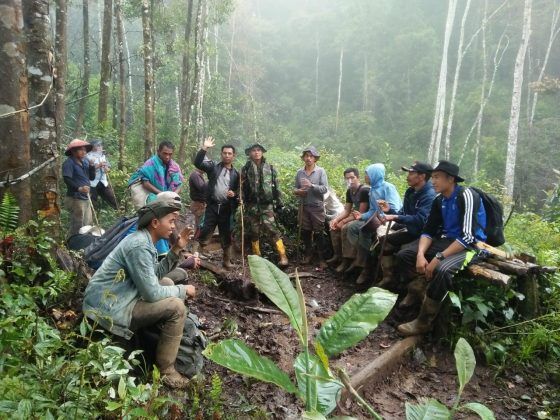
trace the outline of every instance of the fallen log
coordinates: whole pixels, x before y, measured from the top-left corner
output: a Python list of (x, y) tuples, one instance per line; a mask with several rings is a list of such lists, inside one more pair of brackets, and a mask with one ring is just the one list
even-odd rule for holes
[(511, 280), (511, 276), (502, 273), (493, 269), (489, 268), (482, 263), (472, 264), (467, 267), (467, 272), (478, 278), (482, 278), (500, 286), (507, 286)]
[(245, 276), (240, 270), (235, 270), (229, 271), (207, 260), (201, 260), (200, 267), (213, 273), (217, 277), (219, 285), (222, 289), (237, 299), (244, 300), (252, 300), (257, 298), (257, 292), (256, 288), (249, 278)]

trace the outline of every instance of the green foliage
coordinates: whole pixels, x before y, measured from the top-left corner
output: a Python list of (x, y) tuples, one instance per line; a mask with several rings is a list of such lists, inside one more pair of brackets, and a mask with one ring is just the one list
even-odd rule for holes
[(236, 372), (261, 380), (275, 384), (286, 391), (299, 396), (304, 400), (306, 411), (317, 418), (315, 412), (319, 415), (327, 415), (335, 408), (342, 384), (333, 374), (329, 368), (328, 355), (335, 355), (354, 345), (367, 336), (388, 313), (396, 302), (396, 295), (377, 288), (372, 288), (362, 294), (353, 297), (334, 315), (326, 321), (314, 344), (316, 355), (310, 350), (305, 301), (299, 280), (296, 275), (296, 288), (293, 287), (287, 275), (270, 262), (258, 256), (249, 256), (249, 262), (252, 278), (256, 286), (287, 315), (300, 341), (302, 351), (294, 361), (294, 368), (298, 386), (294, 386), (287, 373), (278, 368), (272, 360), (259, 355), (239, 340), (229, 339), (211, 345), (203, 352), (209, 359)]
[(474, 402), (471, 402), (460, 406), (459, 402), (464, 389), (472, 377), (476, 364), (475, 356), (472, 348), (465, 339), (460, 338), (457, 343), (454, 352), (459, 384), (458, 391), (454, 406), (450, 409), (435, 399), (424, 399), (418, 404), (414, 404), (406, 403), (405, 408), (407, 420), (439, 419), (444, 420), (453, 419), (457, 412), (471, 411), (477, 414), (483, 420), (494, 420), (495, 418), (491, 410), (482, 404)]
[(3, 239), (9, 234), (13, 232), (16, 228), (18, 223), (19, 211), (20, 209), (17, 203), (15, 196), (9, 191), (5, 191), (2, 198), (2, 202), (0, 204), (0, 238)]

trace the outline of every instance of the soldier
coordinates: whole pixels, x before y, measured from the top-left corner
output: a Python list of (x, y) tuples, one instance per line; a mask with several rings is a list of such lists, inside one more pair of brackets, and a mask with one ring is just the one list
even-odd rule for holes
[(245, 205), (245, 216), (251, 242), (253, 255), (261, 255), (259, 238), (261, 233), (264, 233), (273, 240), (276, 249), (279, 255), (279, 266), (284, 267), (289, 266), (285, 248), (278, 228), (276, 223), (274, 210), (283, 208), (277, 183), (277, 173), (273, 166), (267, 162), (263, 155), (267, 151), (261, 144), (255, 143), (245, 149), (245, 153), (249, 158), (241, 171), (242, 198)]

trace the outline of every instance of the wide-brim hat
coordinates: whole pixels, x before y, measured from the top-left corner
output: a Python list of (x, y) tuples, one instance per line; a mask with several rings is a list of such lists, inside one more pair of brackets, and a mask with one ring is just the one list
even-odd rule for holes
[(416, 161), (409, 167), (402, 166), (401, 168), (403, 171), (410, 172), (417, 172), (422, 173), (429, 174), (433, 171), (433, 167), (430, 164), (422, 162)]
[(267, 149), (261, 144), (257, 142), (257, 143), (252, 144), (245, 148), (245, 154), (248, 156), (250, 152), (253, 148), (257, 148), (257, 147), (261, 149), (263, 153), (267, 153)]
[(163, 200), (163, 199), (159, 201), (156, 199), (138, 210), (138, 229), (142, 229), (147, 227), (154, 218), (159, 219), (171, 213), (175, 212), (180, 211), (182, 207), (181, 202), (174, 199), (168, 200)]
[(320, 155), (316, 148), (314, 146), (310, 146), (308, 147), (302, 151), (302, 157), (304, 156), (306, 152), (308, 152), (317, 159), (321, 158), (320, 157)]
[(83, 140), (79, 139), (73, 139), (68, 145), (65, 152), (66, 157), (71, 155), (71, 150), (76, 148), (85, 147), (87, 152), (89, 152), (92, 150), (93, 146), (89, 143)]
[(451, 162), (444, 160), (441, 161), (439, 161), (433, 169), (432, 172), (444, 172), (451, 176), (455, 178), (456, 182), (462, 182), (466, 180), (459, 176), (459, 166)]

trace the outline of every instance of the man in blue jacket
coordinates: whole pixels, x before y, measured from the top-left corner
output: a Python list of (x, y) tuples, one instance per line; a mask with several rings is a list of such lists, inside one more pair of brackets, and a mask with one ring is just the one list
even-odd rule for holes
[(418, 318), (408, 323), (399, 325), (398, 330), (401, 334), (407, 336), (423, 334), (431, 330), (432, 324), (451, 285), (455, 274), (469, 263), (475, 254), (475, 246), (478, 241), (485, 241), (486, 213), (480, 196), (474, 190), (457, 185), (465, 179), (459, 176), (459, 166), (447, 161), (440, 161), (432, 171), (432, 181), (435, 191), (440, 194), (434, 199), (430, 213), (417, 245), (401, 250), (397, 255), (399, 269), (402, 278), (407, 279), (415, 272), (423, 277), (428, 284)]
[(431, 207), (436, 194), (430, 180), (432, 168), (429, 164), (416, 161), (409, 167), (400, 168), (407, 173), (407, 183), (409, 187), (404, 194), (403, 207), (397, 212), (390, 208), (389, 204), (383, 200), (378, 201), (379, 208), (385, 213), (385, 220), (392, 223), (391, 230), (388, 234), (384, 254), (381, 258), (383, 273), (383, 279), (377, 286), (384, 287), (391, 283), (393, 278), (392, 271), (394, 254), (401, 247), (418, 239), (430, 212)]

